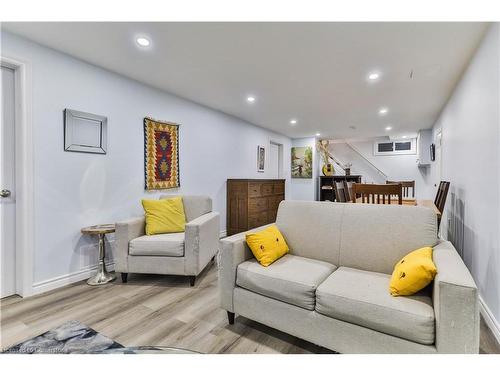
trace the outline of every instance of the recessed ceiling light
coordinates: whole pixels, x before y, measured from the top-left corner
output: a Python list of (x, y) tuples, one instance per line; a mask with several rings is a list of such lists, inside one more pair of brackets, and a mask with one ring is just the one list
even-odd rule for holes
[(370, 72), (368, 76), (368, 80), (372, 81), (376, 81), (377, 80), (380, 78), (380, 74), (377, 72)]
[(151, 43), (150, 40), (144, 37), (137, 37), (136, 40), (137, 44), (142, 47), (146, 47), (150, 46)]
[(406, 139), (408, 137), (405, 135), (401, 137), (404, 139)]
[(255, 102), (256, 98), (253, 96), (248, 96), (247, 99), (247, 101), (251, 103)]
[(385, 130), (388, 131), (392, 130), (392, 126), (387, 126), (386, 125)]
[(320, 133), (316, 133), (316, 136), (320, 137), (318, 136), (322, 135)]
[(379, 113), (379, 115), (386, 115), (388, 112), (388, 108), (382, 107), (384, 108), (380, 108)]
[(290, 122), (290, 124), (294, 125), (297, 124), (297, 120), (295, 119), (291, 119)]

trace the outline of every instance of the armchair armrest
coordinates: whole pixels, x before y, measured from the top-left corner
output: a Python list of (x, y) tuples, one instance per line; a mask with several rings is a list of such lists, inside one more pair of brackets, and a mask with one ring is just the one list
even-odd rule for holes
[(246, 243), (245, 237), (247, 233), (251, 233), (265, 228), (272, 224), (270, 224), (245, 232), (239, 233), (221, 240), (221, 249), (218, 263), (219, 267), (218, 272), (218, 279), (221, 302), (221, 307), (227, 311), (234, 312), (233, 299), (233, 291), (236, 286), (236, 274), (238, 265), (243, 262), (252, 258), (253, 254)]
[(214, 255), (216, 255), (219, 248), (220, 228), (220, 215), (216, 212), (210, 212), (199, 217), (187, 223), (185, 227), (185, 274), (196, 276), (202, 271)]
[(129, 246), (129, 242), (133, 239), (145, 235), (145, 218), (143, 217), (129, 219), (116, 223), (115, 228), (116, 251), (115, 258), (115, 271), (120, 272), (128, 272), (128, 265), (127, 261)]
[(439, 353), (479, 353), (479, 307), (477, 287), (469, 271), (451, 243), (447, 241), (442, 241), (434, 248), (433, 259), (438, 271), (434, 281), (433, 292), (433, 301), (436, 323), (436, 347)]

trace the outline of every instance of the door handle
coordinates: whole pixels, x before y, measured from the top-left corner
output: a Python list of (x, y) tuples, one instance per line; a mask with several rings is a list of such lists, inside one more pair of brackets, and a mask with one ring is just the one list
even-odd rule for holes
[(0, 191), (0, 197), (5, 198), (9, 197), (11, 195), (11, 191), (6, 189), (4, 189)]

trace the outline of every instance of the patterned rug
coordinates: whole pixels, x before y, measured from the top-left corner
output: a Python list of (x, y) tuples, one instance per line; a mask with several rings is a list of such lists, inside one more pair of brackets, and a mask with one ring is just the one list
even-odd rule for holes
[(88, 327), (78, 321), (69, 321), (61, 326), (51, 330), (33, 338), (11, 347), (4, 351), (4, 353), (17, 354), (88, 354), (95, 353), (95, 354), (119, 351), (125, 349), (122, 345)]

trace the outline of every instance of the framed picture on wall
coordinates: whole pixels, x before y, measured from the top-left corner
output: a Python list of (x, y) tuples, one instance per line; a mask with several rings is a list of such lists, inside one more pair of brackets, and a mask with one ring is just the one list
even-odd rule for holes
[(258, 169), (256, 170), (259, 172), (264, 172), (265, 168), (265, 147), (263, 146), (258, 146), (257, 153), (257, 165)]
[(291, 178), (312, 178), (312, 147), (308, 146), (309, 147), (291, 147)]

